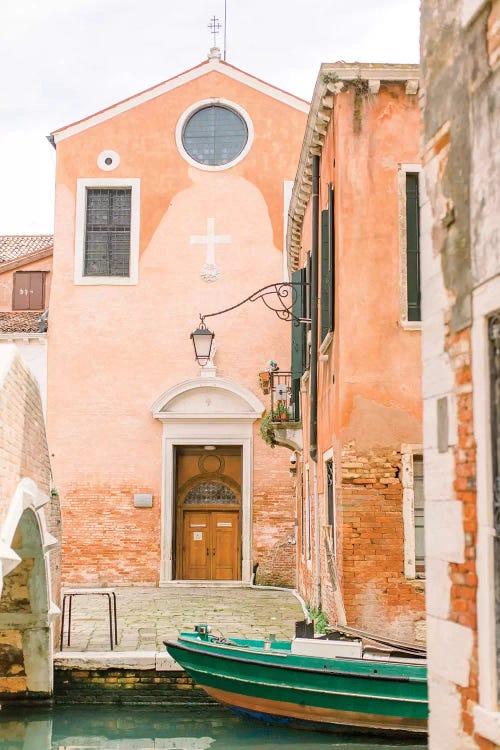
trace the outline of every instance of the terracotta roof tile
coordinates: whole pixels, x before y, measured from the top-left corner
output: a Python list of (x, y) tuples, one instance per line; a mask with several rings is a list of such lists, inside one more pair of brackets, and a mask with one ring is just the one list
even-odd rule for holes
[(53, 246), (53, 235), (48, 235), (0, 235), (0, 263), (9, 262), (17, 260), (31, 255)]
[(39, 325), (41, 316), (41, 312), (19, 312), (0, 312), (0, 333), (28, 333), (39, 332)]

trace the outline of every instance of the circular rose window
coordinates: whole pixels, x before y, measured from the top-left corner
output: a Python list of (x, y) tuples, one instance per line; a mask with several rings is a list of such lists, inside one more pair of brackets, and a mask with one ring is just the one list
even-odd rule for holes
[(182, 145), (189, 157), (199, 164), (211, 167), (219, 167), (235, 161), (242, 153), (247, 145), (249, 137), (248, 126), (243, 117), (232, 108), (218, 104), (200, 107), (186, 119), (182, 131)]

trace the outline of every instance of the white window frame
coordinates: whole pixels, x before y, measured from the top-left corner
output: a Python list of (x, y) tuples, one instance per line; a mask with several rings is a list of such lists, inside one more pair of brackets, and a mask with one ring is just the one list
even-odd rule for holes
[[(188, 107), (182, 114), (177, 122), (175, 135), (177, 147), (183, 159), (193, 167), (203, 171), (210, 171), (214, 172), (227, 170), (233, 167), (244, 159), (249, 152), (253, 144), (254, 138), (254, 127), (250, 116), (244, 108), (232, 101), (221, 98), (209, 98), (197, 102)], [(220, 106), (235, 111), (244, 121), (247, 127), (248, 138), (243, 150), (231, 161), (225, 164), (219, 165), (213, 165), (203, 164), (195, 160), (185, 149), (182, 138), (184, 127), (188, 119), (196, 112), (210, 106)]]
[(423, 444), (402, 444), (401, 450), (402, 472), (403, 502), (404, 557), (404, 573), (406, 578), (412, 580), (425, 580), (425, 574), (417, 578), (416, 573), (415, 550), (415, 524), (414, 501), (414, 491), (413, 458), (416, 455), (423, 455)]
[[(75, 285), (137, 285), (138, 281), (139, 249), (140, 221), (140, 178), (78, 178), (77, 183), (76, 207), (75, 242), (74, 279)], [(130, 257), (129, 276), (125, 277), (111, 276), (84, 276), (85, 243), (87, 195), (87, 188), (131, 188)]]
[[(336, 521), (337, 515), (335, 486), (336, 474), (336, 469), (332, 447), (323, 453), (323, 461), (324, 493), (324, 508), (325, 528), (329, 529), (332, 545), (333, 554), (336, 556), (336, 549), (337, 525)], [(328, 479), (327, 464), (330, 460), (332, 462), (333, 474), (333, 511), (334, 521), (333, 530), (329, 523), (328, 514)]]
[(494, 538), (490, 410), (490, 391), (484, 386), (489, 380), (490, 365), (489, 358), (488, 318), (500, 308), (500, 275), (486, 282), (473, 292), (472, 361), (474, 429), (476, 444), (476, 467), (478, 534), (476, 549), (477, 553), (478, 596), (477, 601), (479, 676), (479, 705), (474, 708), (474, 725), (476, 733), (500, 745), (500, 716), (497, 696), (498, 684), (496, 648), (495, 598), (494, 585)]
[[(400, 326), (406, 330), (415, 330), (420, 331), (422, 328), (422, 321), (408, 321), (407, 270), (407, 230), (406, 207), (406, 176), (408, 173), (413, 174), (419, 174), (418, 186), (419, 190), (419, 211), (420, 215), (425, 195), (424, 177), (421, 164), (401, 163), (398, 167), (398, 172), (397, 176), (398, 184), (398, 219), (399, 241), (400, 275)], [(420, 234), (420, 246), (422, 249), (422, 237)]]

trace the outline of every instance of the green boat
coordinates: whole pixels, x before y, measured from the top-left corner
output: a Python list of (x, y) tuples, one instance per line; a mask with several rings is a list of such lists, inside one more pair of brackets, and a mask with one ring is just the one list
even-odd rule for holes
[(428, 712), (426, 660), (416, 652), (374, 646), (366, 647), (362, 638), (346, 638), (340, 633), (332, 640), (316, 638), (296, 638), (291, 641), (235, 639), (230, 640), (212, 635), (207, 625), (196, 625), (194, 632), (181, 632), (176, 642), (164, 641), (168, 652), (175, 660), (209, 695), (239, 713), (266, 721), (295, 727), (336, 732), (343, 730), (389, 733), (426, 733)]

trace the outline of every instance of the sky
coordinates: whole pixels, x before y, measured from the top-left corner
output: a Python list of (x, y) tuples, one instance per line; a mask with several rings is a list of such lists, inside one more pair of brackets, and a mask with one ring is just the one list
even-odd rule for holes
[[(0, 234), (52, 233), (53, 227), (54, 178), (56, 153), (45, 138), (50, 132), (169, 78), (205, 60), (212, 41), (208, 25), (213, 16), (224, 22), (224, 0), (9, 0), (0, 0)], [(310, 101), (321, 62), (353, 62), (418, 63), (419, 54), (419, 0), (226, 0), (226, 59), (230, 64)], [(222, 31), (217, 45), (223, 47)]]

